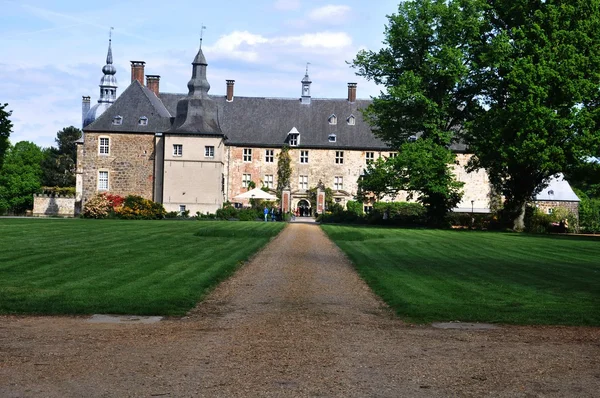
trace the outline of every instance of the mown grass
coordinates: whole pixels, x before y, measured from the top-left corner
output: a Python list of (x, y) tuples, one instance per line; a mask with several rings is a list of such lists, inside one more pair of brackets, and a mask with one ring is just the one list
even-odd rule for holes
[(235, 271), (240, 264), (263, 246), (284, 227), (284, 223), (165, 221), (151, 221), (31, 219), (0, 219), (0, 314), (80, 314), (103, 313), (148, 315), (183, 315), (199, 301), (210, 289)]
[(380, 228), (324, 225), (323, 229), (350, 258), (365, 281), (402, 317), (410, 322), (425, 323), (436, 321), (462, 321), (516, 324), (600, 325), (600, 239), (574, 236), (539, 236), (511, 233)]

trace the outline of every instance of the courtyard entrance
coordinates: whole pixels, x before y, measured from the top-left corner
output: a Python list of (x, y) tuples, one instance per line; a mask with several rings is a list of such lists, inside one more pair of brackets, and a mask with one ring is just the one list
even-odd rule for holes
[(312, 214), (310, 203), (306, 200), (303, 199), (298, 202), (298, 207), (297, 205), (298, 212), (297, 216), (304, 217), (310, 217)]

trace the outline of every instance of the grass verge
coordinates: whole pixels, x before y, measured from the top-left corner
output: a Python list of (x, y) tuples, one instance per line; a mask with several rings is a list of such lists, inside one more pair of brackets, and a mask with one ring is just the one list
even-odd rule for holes
[(183, 315), (199, 301), (215, 285), (230, 275), (247, 259), (262, 247), (284, 227), (285, 223), (232, 222), (151, 221), (93, 220), (71, 219), (0, 219), (1, 250), (0, 255), (0, 314), (79, 314), (102, 313), (152, 315)]
[(574, 236), (538, 236), (524, 234), (464, 231), (402, 229), (326, 225), (321, 226), (329, 236), (349, 257), (362, 277), (380, 297), (392, 307), (398, 315), (410, 322), (425, 323), (436, 321), (462, 321), (519, 324), (588, 325), (600, 326), (600, 239)]

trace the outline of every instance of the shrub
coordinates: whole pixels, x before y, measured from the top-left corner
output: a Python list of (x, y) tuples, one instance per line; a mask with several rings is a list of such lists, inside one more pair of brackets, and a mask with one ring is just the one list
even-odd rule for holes
[(248, 209), (244, 209), (238, 210), (238, 213), (237, 218), (241, 221), (256, 221), (256, 220), (261, 218), (262, 212), (260, 209), (255, 209), (252, 208)]
[(165, 211), (163, 205), (141, 197), (142, 196), (130, 195), (124, 199), (122, 207), (115, 209), (115, 214), (118, 218), (127, 219), (162, 219), (165, 215)]
[(420, 225), (425, 225), (427, 222), (427, 213), (425, 207), (419, 203), (399, 202), (376, 202), (373, 206), (373, 210), (369, 215), (369, 222), (380, 224), (409, 225), (413, 226)]
[(571, 232), (578, 231), (578, 221), (576, 216), (568, 210), (564, 208), (556, 208), (552, 214), (547, 214), (536, 207), (529, 206), (526, 208), (525, 221), (525, 228), (526, 232), (535, 233), (564, 232), (564, 230), (559, 228), (559, 223), (563, 220), (567, 220), (569, 224), (569, 229), (567, 230)]
[(82, 215), (85, 218), (90, 218), (101, 219), (108, 218), (113, 210), (113, 206), (107, 197), (103, 194), (96, 195), (86, 202), (83, 208)]
[(224, 204), (224, 207), (216, 211), (216, 218), (224, 220), (235, 219), (238, 217), (237, 211), (234, 207), (229, 204)]
[(361, 202), (355, 201), (349, 201), (346, 203), (346, 207), (348, 212), (356, 214), (358, 216), (363, 216), (364, 214), (363, 205)]
[(600, 199), (590, 199), (587, 195), (580, 191), (576, 192), (580, 199), (579, 212), (579, 224), (582, 232), (591, 233), (596, 233), (600, 232)]

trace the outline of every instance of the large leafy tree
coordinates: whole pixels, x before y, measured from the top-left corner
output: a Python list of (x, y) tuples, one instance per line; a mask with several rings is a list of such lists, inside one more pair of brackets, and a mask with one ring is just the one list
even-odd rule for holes
[(51, 147), (45, 150), (45, 157), (43, 163), (43, 185), (55, 187), (69, 187), (75, 185), (76, 151), (76, 146), (75, 141), (79, 139), (82, 133), (80, 129), (71, 126), (65, 128), (58, 132), (55, 141), (58, 147)]
[(277, 195), (280, 200), (281, 198), (282, 190), (289, 186), (292, 172), (291, 163), (291, 158), (289, 152), (289, 147), (286, 145), (282, 147), (281, 151), (278, 155), (277, 172)]
[(43, 151), (38, 146), (33, 143), (25, 141), (21, 141), (13, 146), (9, 146), (3, 167), (0, 173), (0, 214), (10, 210), (20, 214), (27, 209), (32, 209), (33, 199), (33, 194), (39, 192), (41, 188), (41, 184), (42, 172), (41, 163), (44, 157)]
[(354, 62), (359, 74), (384, 85), (386, 89), (366, 112), (367, 119), (377, 128), (376, 134), (397, 148), (411, 135), (432, 138), (435, 143), (445, 146), (451, 139), (462, 137), (474, 154), (469, 169), (485, 168), (496, 191), (505, 197), (504, 213), (517, 229), (522, 228), (525, 203), (544, 187), (550, 177), (596, 153), (600, 139), (596, 127), (599, 121), (600, 48), (600, 0), (575, 0), (568, 2), (553, 0), (415, 0), (401, 3), (398, 14), (390, 16), (386, 34), (386, 47), (378, 52), (360, 52)]
[[(385, 47), (377, 52), (369, 51), (360, 51), (353, 64), (358, 74), (372, 80), (386, 88), (364, 112), (365, 119), (374, 127), (374, 133), (400, 152), (398, 157), (373, 167), (362, 180), (361, 188), (367, 191), (367, 184), (376, 189), (378, 197), (384, 192), (383, 186), (387, 185), (392, 192), (402, 188), (418, 194), (418, 199), (428, 208), (431, 222), (439, 224), (447, 211), (460, 201), (460, 190), (448, 167), (448, 163), (453, 163), (455, 158), (450, 148), (465, 120), (471, 120), (480, 107), (475, 97), (476, 93), (469, 89), (472, 62), (468, 49), (477, 42), (481, 22), (477, 5), (469, 1), (422, 0), (401, 3), (397, 14), (390, 16), (385, 32)], [(413, 174), (406, 175), (406, 165), (412, 170)], [(385, 183), (382, 177), (387, 176), (393, 179)], [(413, 160), (418, 160), (418, 165), (409, 163)]]
[(9, 118), (13, 112), (5, 110), (8, 104), (4, 104), (0, 104), (0, 169), (2, 169), (3, 161), (7, 150), (9, 146), (9, 137), (12, 130), (13, 125)]

